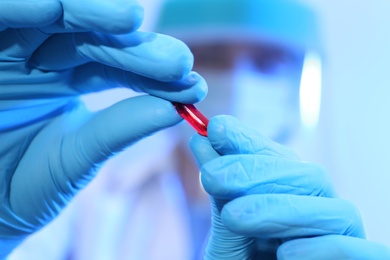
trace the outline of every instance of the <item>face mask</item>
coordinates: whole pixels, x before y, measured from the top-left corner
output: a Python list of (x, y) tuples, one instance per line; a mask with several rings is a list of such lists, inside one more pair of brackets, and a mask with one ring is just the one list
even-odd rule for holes
[(274, 140), (285, 144), (291, 136), (297, 129), (300, 125), (298, 99), (299, 82), (295, 81), (293, 76), (286, 73), (264, 74), (255, 69), (250, 63), (244, 60), (238, 63), (234, 70), (226, 71), (218, 71), (209, 69), (204, 71), (199, 71), (202, 76), (206, 79), (209, 87), (209, 93), (205, 100), (199, 104), (199, 108), (207, 115), (230, 114), (235, 116), (246, 124), (258, 130), (266, 136)]
[(234, 110), (234, 103), (236, 102), (236, 98), (233, 81), (234, 81), (234, 77), (231, 71), (223, 70), (218, 70), (208, 69), (203, 71), (199, 71), (200, 75), (205, 78), (209, 88), (208, 93), (205, 99), (200, 103), (196, 105), (206, 116), (210, 118), (217, 115), (226, 114), (233, 114)]
[(241, 63), (235, 72), (234, 83), (235, 95), (236, 99), (235, 104), (235, 115), (241, 120), (260, 131), (264, 135), (278, 142), (286, 143), (297, 129), (299, 125), (299, 104), (298, 99), (299, 83), (295, 81), (293, 75), (286, 73), (265, 74), (256, 70), (249, 64), (245, 63)]

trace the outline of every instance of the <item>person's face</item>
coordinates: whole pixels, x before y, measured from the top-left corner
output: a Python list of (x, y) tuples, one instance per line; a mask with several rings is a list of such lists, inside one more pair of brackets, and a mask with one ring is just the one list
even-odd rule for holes
[(215, 44), (190, 46), (195, 58), (194, 70), (200, 73), (207, 81), (209, 88), (209, 93), (205, 100), (198, 106), (208, 117), (220, 114), (232, 114), (249, 125), (256, 128), (265, 135), (279, 142), (286, 142), (300, 124), (299, 115), (299, 84), (301, 72), (303, 55), (286, 51), (282, 48), (273, 46), (256, 44)]

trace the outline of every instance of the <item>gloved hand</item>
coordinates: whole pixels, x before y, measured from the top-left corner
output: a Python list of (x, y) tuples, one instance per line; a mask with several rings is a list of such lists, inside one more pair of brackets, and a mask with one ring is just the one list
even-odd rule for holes
[[(157, 131), (175, 124), (181, 120), (168, 100), (186, 103), (196, 103), (206, 95), (207, 87), (204, 81), (198, 74), (192, 72), (193, 55), (183, 43), (168, 36), (136, 31), (143, 19), (143, 10), (135, 0), (87, 0), (83, 1), (69, 0), (20, 0), (15, 1), (0, 1), (0, 258), (5, 256), (26, 236), (37, 230), (54, 218), (76, 193), (92, 179), (100, 163), (125, 147)], [(122, 101), (105, 110), (95, 113), (88, 112), (78, 100), (81, 94), (123, 86), (151, 94)]]
[(205, 259), (334, 259), (390, 259), (390, 249), (382, 245), (365, 240), (364, 229), (357, 209), (349, 202), (335, 196), (330, 180), (324, 170), (319, 166), (301, 161), (288, 149), (265, 138), (255, 131), (245, 127), (232, 116), (218, 116), (211, 119), (208, 126), (208, 138), (197, 135), (192, 138), (190, 143), (201, 170), (201, 181), (206, 191), (210, 194), (213, 206), (212, 211), (212, 228), (205, 254)]

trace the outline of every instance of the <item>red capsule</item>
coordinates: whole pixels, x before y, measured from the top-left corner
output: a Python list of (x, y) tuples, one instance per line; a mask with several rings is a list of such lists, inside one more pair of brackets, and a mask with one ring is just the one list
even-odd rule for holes
[(178, 112), (182, 118), (186, 120), (200, 135), (208, 137), (207, 136), (207, 126), (209, 121), (206, 116), (203, 115), (194, 105), (190, 104), (184, 104), (176, 102), (172, 102)]

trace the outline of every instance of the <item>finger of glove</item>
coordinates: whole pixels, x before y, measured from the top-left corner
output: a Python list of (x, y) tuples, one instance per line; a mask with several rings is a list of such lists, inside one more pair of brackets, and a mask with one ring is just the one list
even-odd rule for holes
[[(212, 197), (212, 222), (210, 235), (205, 250), (204, 259), (249, 259), (256, 245), (254, 237), (252, 238), (236, 234), (225, 228), (224, 224), (221, 222), (220, 215), (221, 210), (226, 201), (224, 200), (216, 200)], [(194, 155), (199, 168), (205, 163), (216, 158), (221, 157), (214, 149), (207, 138), (196, 133), (190, 140), (190, 147)]]
[(47, 0), (38, 1), (28, 0), (17, 0), (15, 1), (0, 1), (0, 61), (23, 61), (31, 55), (39, 45), (47, 39), (48, 35), (35, 27), (43, 26), (54, 22), (62, 15), (62, 8), (59, 1)]
[(277, 255), (278, 259), (283, 260), (313, 259), (314, 260), (321, 259), (325, 260), (342, 259), (390, 259), (390, 248), (375, 242), (368, 241), (364, 239), (346, 236), (331, 235), (317, 237), (297, 239), (289, 241), (283, 244), (278, 248)]
[(231, 199), (250, 194), (285, 193), (289, 194), (319, 196), (331, 197), (335, 196), (329, 175), (318, 165), (309, 163), (290, 160), (279, 157), (247, 154), (245, 155), (228, 155), (217, 158), (203, 165), (201, 169), (201, 179), (204, 189), (213, 197), (224, 199)]
[[(117, 103), (109, 108), (97, 113), (92, 119), (79, 130), (72, 135), (68, 136), (63, 142), (63, 152), (68, 154), (67, 165), (76, 165), (81, 162), (80, 168), (88, 169), (101, 162), (122, 149), (158, 131), (176, 124), (182, 120), (170, 102), (162, 99), (150, 96), (139, 96), (133, 98), (127, 99)], [(71, 179), (76, 181), (85, 171), (72, 167), (66, 171)]]
[[(35, 49), (52, 33), (98, 31), (108, 33), (122, 33), (134, 31), (139, 27), (143, 19), (143, 8), (134, 0), (108, 1), (96, 1), (92, 0), (84, 1), (67, 0), (59, 1), (47, 1), (18, 0), (16, 1), (0, 1), (0, 29), (1, 33), (0, 52), (1, 50), (0, 60), (7, 61), (12, 61), (26, 58), (30, 56)], [(2, 31), (7, 28), (20, 28), (18, 29), (10, 29)], [(54, 52), (59, 52), (57, 48)], [(49, 56), (54, 53), (48, 53)]]
[(90, 62), (96, 62), (151, 78), (162, 81), (173, 81), (181, 79), (191, 71), (193, 63), (193, 55), (187, 46), (182, 42), (171, 37), (159, 34), (146, 32), (136, 32), (124, 35), (116, 36), (105, 34), (91, 32), (89, 33), (63, 34), (54, 35), (49, 39), (35, 52), (31, 62), (33, 65), (43, 70), (62, 70), (72, 68), (76, 66)]
[(298, 159), (298, 157), (288, 148), (270, 140), (254, 129), (245, 125), (234, 117), (232, 116), (223, 115), (221, 116), (217, 116), (211, 119), (208, 125), (208, 135), (210, 142), (216, 151), (224, 155), (231, 154), (256, 154), (269, 155), (293, 159)]
[[(212, 222), (210, 234), (207, 245), (206, 244), (204, 259), (249, 259), (253, 252), (256, 246), (256, 242), (255, 238), (243, 236), (226, 229), (220, 218), (220, 214), (223, 202), (219, 201), (215, 201), (212, 198)], [(207, 139), (203, 137), (203, 139)]]
[(0, 30), (10, 27), (11, 28), (18, 28), (37, 27), (44, 26), (50, 24), (54, 22), (60, 17), (62, 13), (62, 9), (60, 1), (50, 0), (42, 0), (38, 1), (32, 0), (13, 0), (7, 1), (2, 0), (4, 1), (0, 1)]
[(200, 75), (195, 72), (190, 73), (182, 79), (171, 82), (163, 82), (141, 76), (137, 74), (119, 69), (96, 63), (89, 63), (78, 67), (74, 70), (71, 85), (73, 89), (80, 93), (87, 93), (99, 91), (111, 88), (123, 87), (130, 88), (138, 92), (142, 92), (168, 100), (189, 104), (196, 103), (204, 99), (207, 93), (207, 85), (205, 81)]
[(254, 237), (271, 238), (279, 238), (283, 239), (336, 234), (345, 235), (363, 238), (365, 236), (361, 218), (357, 209), (350, 203), (344, 200), (320, 197), (304, 196), (281, 194), (267, 194), (263, 195), (251, 195), (238, 198), (226, 204), (223, 209), (221, 215), (222, 221), (229, 230), (238, 234)]
[(15, 61), (26, 61), (31, 55), (49, 36), (36, 28), (19, 28), (17, 29), (8, 29), (0, 32), (0, 61), (6, 61), (4, 62)]
[(189, 143), (190, 145), (191, 150), (194, 155), (194, 157), (199, 168), (201, 168), (203, 164), (207, 163), (207, 162), (219, 157), (221, 156), (214, 150), (214, 149), (207, 138), (199, 135), (198, 133), (191, 138)]
[[(92, 115), (89, 119), (85, 117), (85, 113), (73, 113), (65, 114), (55, 120), (35, 137), (14, 175), (12, 181), (10, 201), (13, 211), (27, 221), (39, 225), (51, 220), (70, 199), (94, 177), (97, 169), (101, 163), (117, 152), (130, 145), (160, 130), (178, 123), (181, 119), (170, 102), (151, 96), (141, 96), (124, 100), (106, 109)], [(27, 179), (26, 172), (30, 173)]]
[(144, 15), (143, 7), (135, 0), (102, 0), (98, 1), (92, 0), (85, 0), (81, 1), (77, 0), (60, 0), (63, 10), (62, 15), (56, 22), (44, 27), (39, 28), (44, 32), (49, 33), (77, 32), (94, 31), (116, 34), (121, 34), (137, 30), (142, 23)]
[[(211, 118), (207, 126), (209, 145), (212, 146), (207, 148), (210, 150), (214, 150), (214, 155), (245, 154), (260, 154), (278, 156), (290, 158), (297, 158), (289, 150), (270, 140), (264, 137), (259, 133), (253, 129), (243, 125), (234, 117), (226, 115), (222, 115)], [(200, 169), (201, 167), (212, 159), (219, 157), (220, 156), (211, 156), (209, 159), (208, 156), (203, 156), (203, 144), (197, 136), (194, 136), (190, 141), (190, 146)], [(216, 165), (213, 163), (210, 168)]]

